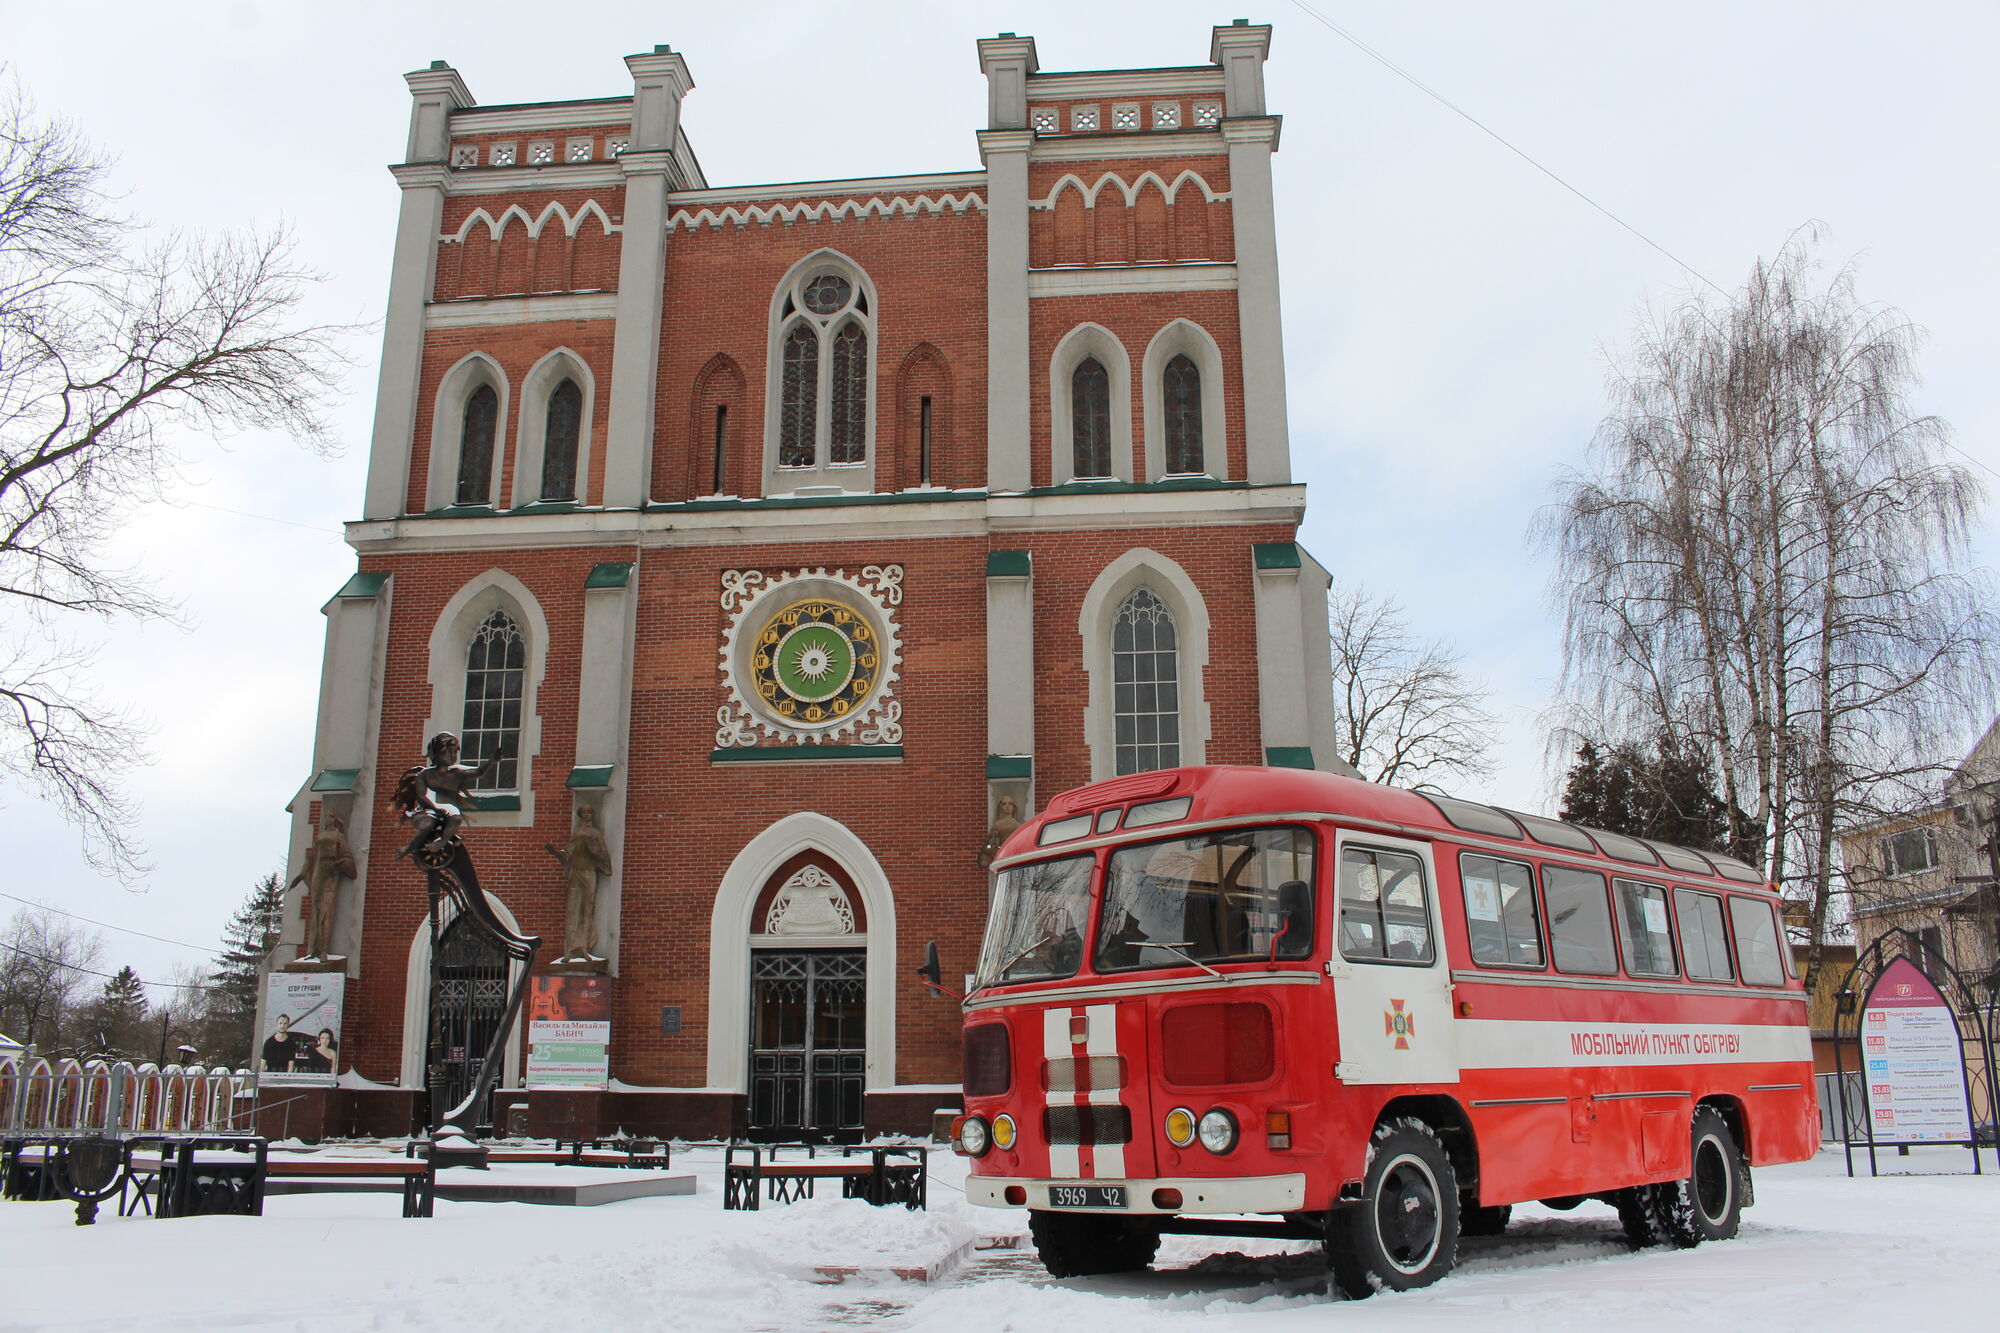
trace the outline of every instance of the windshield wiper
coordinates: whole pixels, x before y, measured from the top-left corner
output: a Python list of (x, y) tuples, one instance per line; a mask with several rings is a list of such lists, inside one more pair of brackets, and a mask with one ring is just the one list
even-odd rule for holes
[(1142, 939), (1134, 942), (1141, 947), (1152, 947), (1166, 949), (1176, 954), (1189, 963), (1219, 979), (1228, 980), (1222, 973), (1184, 951), (1192, 941), (1170, 942), (1147, 939)]
[(1050, 931), (1009, 957), (998, 970), (997, 979), (1005, 980), (1012, 966), (1044, 946), (1056, 940), (1062, 932)]

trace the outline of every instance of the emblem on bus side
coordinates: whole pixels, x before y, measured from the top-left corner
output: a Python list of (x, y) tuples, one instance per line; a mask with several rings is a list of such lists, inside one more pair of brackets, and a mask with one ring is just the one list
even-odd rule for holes
[(1415, 1035), (1413, 1014), (1406, 1013), (1404, 1009), (1405, 1001), (1392, 997), (1389, 1002), (1392, 1008), (1384, 1012), (1385, 1026), (1385, 1036), (1395, 1036), (1394, 1050), (1410, 1050), (1410, 1041)]

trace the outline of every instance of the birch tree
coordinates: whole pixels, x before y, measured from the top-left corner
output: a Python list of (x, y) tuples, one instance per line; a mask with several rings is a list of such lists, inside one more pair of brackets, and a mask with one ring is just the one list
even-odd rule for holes
[(1736, 850), (1753, 854), (1812, 927), (1806, 984), (1814, 985), (1837, 889), (1836, 841), (1842, 829), (1908, 805), (1936, 783), (1968, 722), (1990, 706), (1989, 645), (1995, 624), (1988, 584), (1966, 565), (1967, 539), (1984, 497), (1980, 483), (1947, 454), (1947, 425), (1911, 406), (1919, 332), (1899, 311), (1858, 300), (1851, 266), (1823, 276), (1806, 233), (1752, 268), (1744, 287), (1724, 300), (1698, 294), (1640, 327), (1634, 347), (1611, 379), (1611, 409), (1597, 431), (1586, 467), (1563, 475), (1537, 533), (1555, 558), (1551, 597), (1564, 613), (1564, 698), (1584, 734), (1669, 737), (1678, 750), (1711, 756), (1725, 805), (1749, 815)]
[(1342, 758), (1371, 782), (1438, 790), (1441, 783), (1478, 779), (1492, 771), (1488, 754), (1496, 721), (1484, 708), (1486, 693), (1463, 674), (1460, 657), (1444, 642), (1421, 640), (1408, 629), (1401, 606), (1391, 599), (1373, 597), (1357, 586), (1344, 586), (1329, 593), (1329, 614), (1336, 734)]
[(0, 769), (58, 807), (85, 835), (86, 856), (103, 869), (130, 873), (141, 855), (129, 832), (135, 814), (120, 780), (142, 756), (143, 723), (88, 685), (89, 652), (77, 635), (91, 620), (172, 616), (174, 605), (137, 570), (113, 567), (106, 549), (133, 509), (176, 478), (187, 442), (248, 429), (286, 434), (314, 449), (330, 447), (326, 414), (341, 359), (335, 340), (346, 329), (305, 323), (299, 306), (316, 276), (300, 267), (283, 232), (205, 238), (152, 232), (118, 211), (107, 192), (108, 162), (69, 123), (42, 116), (16, 90), (0, 90)]

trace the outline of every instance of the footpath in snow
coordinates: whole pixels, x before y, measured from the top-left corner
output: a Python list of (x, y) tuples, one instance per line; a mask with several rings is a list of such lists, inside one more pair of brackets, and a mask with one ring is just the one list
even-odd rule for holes
[[(1024, 1231), (1025, 1214), (968, 1207), (959, 1191), (963, 1162), (937, 1152), (927, 1214), (825, 1197), (753, 1213), (721, 1211), (719, 1154), (675, 1153), (674, 1168), (697, 1174), (696, 1194), (580, 1208), (439, 1201), (435, 1219), (401, 1219), (394, 1194), (273, 1197), (263, 1218), (119, 1219), (108, 1205), (96, 1227), (75, 1228), (68, 1204), (0, 1203), (0, 1331), (283, 1329), (306, 1333), (364, 1330), (799, 1330), (880, 1327), (934, 1333), (1214, 1330), (1560, 1331), (1826, 1330), (1890, 1325), (1937, 1331), (2000, 1329), (2000, 1174), (1968, 1175), (1965, 1149), (1927, 1149), (1883, 1159), (1888, 1169), (1937, 1174), (1847, 1179), (1839, 1153), (1757, 1173), (1757, 1200), (1735, 1241), (1687, 1250), (1628, 1251), (1611, 1210), (1592, 1203), (1564, 1214), (1526, 1205), (1505, 1236), (1463, 1241), (1458, 1272), (1428, 1290), (1348, 1303), (1329, 1295), (1317, 1246), (1171, 1236), (1151, 1273), (1055, 1282), (1027, 1249), (974, 1248)], [(955, 1261), (932, 1283), (897, 1280), (888, 1273)], [(829, 1283), (826, 1269), (860, 1274)]]

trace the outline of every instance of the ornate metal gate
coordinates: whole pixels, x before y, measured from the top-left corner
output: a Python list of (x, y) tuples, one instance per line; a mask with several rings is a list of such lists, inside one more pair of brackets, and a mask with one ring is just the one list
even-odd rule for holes
[[(470, 1094), (484, 1058), (499, 1025), (505, 1020), (508, 996), (508, 960), (502, 947), (474, 927), (467, 917), (458, 916), (445, 929), (439, 946), (438, 991), (431, 1014), (429, 1059), (431, 1102), (430, 1118), (432, 1123)], [(468, 1119), (481, 1128), (491, 1127), (490, 1097)]]
[(757, 950), (752, 955), (750, 1128), (753, 1137), (775, 1139), (856, 1135), (861, 1131), (865, 1060), (865, 955), (859, 950)]

